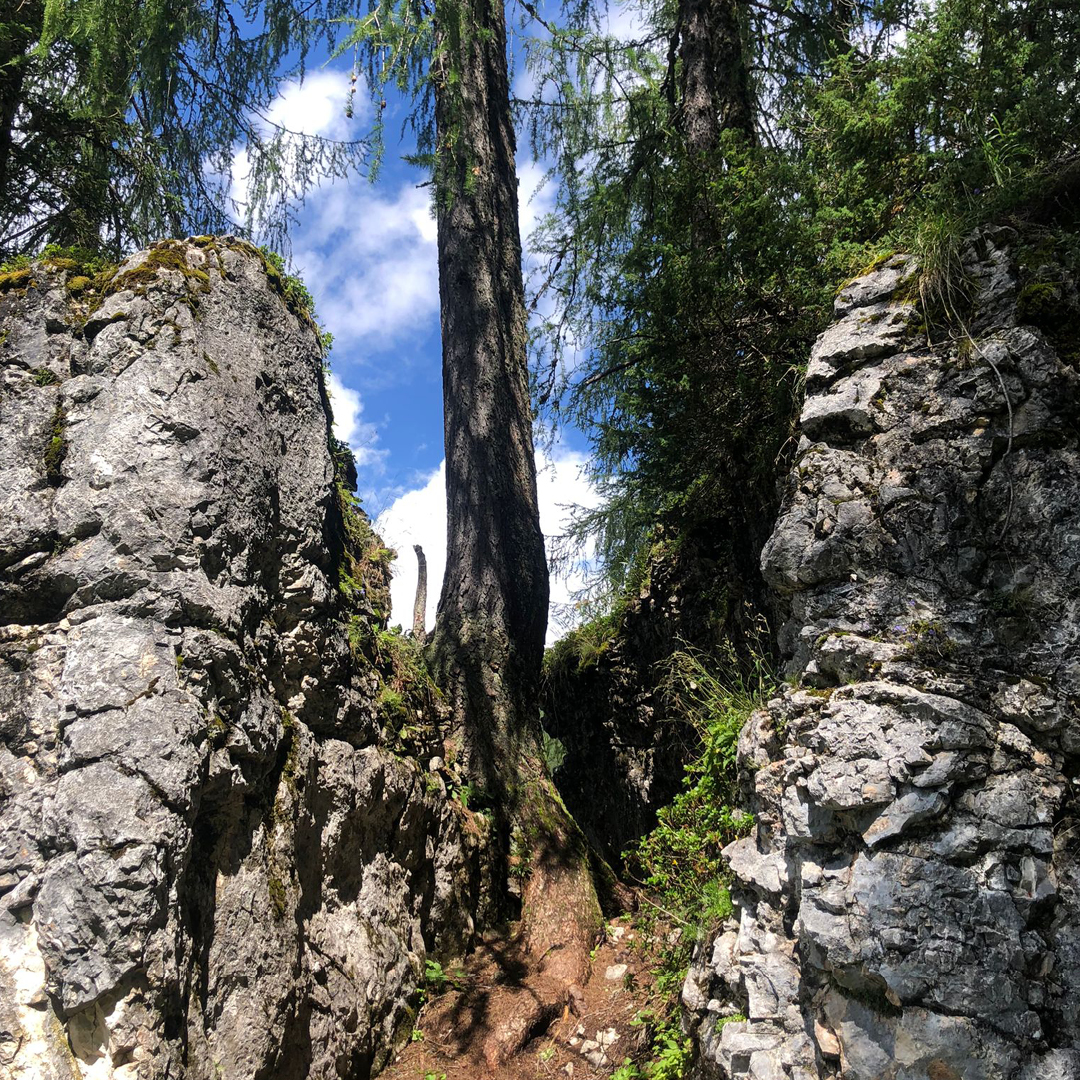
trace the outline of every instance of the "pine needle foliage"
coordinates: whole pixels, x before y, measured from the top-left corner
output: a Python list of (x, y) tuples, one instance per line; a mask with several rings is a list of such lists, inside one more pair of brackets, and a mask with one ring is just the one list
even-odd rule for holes
[(580, 514), (571, 540), (596, 539), (603, 570), (592, 597), (617, 595), (659, 521), (674, 531), (704, 526), (732, 539), (726, 560), (749, 580), (776, 506), (777, 481), (791, 451), (802, 369), (814, 337), (828, 320), (835, 288), (881, 256), (902, 249), (919, 254), (924, 267), (923, 295), (930, 319), (962, 314), (965, 301), (957, 254), (970, 229), (987, 220), (1027, 217), (1053, 228), (1076, 229), (1080, 186), (1080, 9), (1048, 0), (946, 0), (930, 5), (896, 0), (828, 4), (799, 0), (783, 5), (736, 0), (754, 122), (751, 133), (728, 130), (708, 153), (691, 153), (680, 125), (679, 1), (634, 3), (637, 30), (616, 38), (593, 8), (569, 3), (562, 23), (530, 46), (529, 65), (536, 94), (518, 103), (538, 157), (552, 163), (558, 205), (533, 238), (539, 259), (533, 270), (535, 392), (548, 422), (581, 425), (593, 438), (592, 478), (603, 494), (603, 506)]
[[(287, 250), (287, 230), (299, 201), (322, 178), (354, 175), (365, 166), (367, 147), (364, 139), (338, 141), (288, 130), (266, 111), (286, 79), (303, 77), (311, 50), (335, 40), (338, 17), (355, 10), (355, 0), (316, 0), (302, 5), (290, 0), (179, 0), (76, 0), (23, 0), (0, 21), (0, 255), (37, 251), (48, 241), (121, 251), (164, 236), (232, 232), (257, 235)], [(243, 202), (230, 189), (233, 165), (242, 149), (247, 170)]]

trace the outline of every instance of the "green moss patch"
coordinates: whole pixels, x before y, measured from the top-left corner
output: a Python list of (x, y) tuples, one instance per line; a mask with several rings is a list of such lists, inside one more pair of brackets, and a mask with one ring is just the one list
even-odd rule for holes
[(0, 294), (15, 290), (25, 290), (32, 282), (32, 272), (30, 267), (13, 269), (5, 273), (0, 273)]
[(58, 487), (64, 482), (65, 478), (62, 472), (62, 467), (67, 455), (68, 445), (66, 434), (66, 415), (59, 401), (55, 408), (48, 441), (42, 457), (48, 483), (54, 487)]
[(209, 292), (209, 277), (205, 271), (190, 266), (187, 261), (184, 246), (180, 244), (169, 244), (152, 249), (142, 263), (128, 271), (114, 275), (103, 291), (103, 295), (108, 296), (123, 290), (131, 290), (142, 295), (149, 286), (156, 282), (161, 271), (179, 272), (183, 277), (189, 292)]

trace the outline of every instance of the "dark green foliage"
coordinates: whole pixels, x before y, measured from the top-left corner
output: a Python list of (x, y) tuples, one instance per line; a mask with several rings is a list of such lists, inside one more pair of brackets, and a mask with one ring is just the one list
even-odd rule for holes
[[(753, 820), (739, 808), (736, 761), (739, 734), (753, 711), (763, 706), (777, 682), (764, 653), (754, 651), (749, 659), (740, 660), (730, 646), (711, 656), (688, 647), (670, 656), (663, 684), (670, 713), (692, 727), (701, 751), (687, 769), (682, 792), (658, 814), (657, 826), (625, 855), (628, 866), (644, 885), (647, 902), (643, 917), (646, 928), (654, 921), (660, 932), (653, 935), (659, 955), (655, 988), (667, 1002), (666, 1011), (674, 1013), (693, 945), (714, 932), (734, 912), (728, 886), (731, 876), (721, 856), (722, 847), (748, 832)], [(766, 645), (765, 627), (757, 626), (756, 647)], [(673, 922), (681, 932), (673, 938), (669, 932)], [(672, 1060), (681, 1060), (670, 1046)]]
[(329, 354), (333, 343), (333, 335), (321, 327), (317, 321), (314, 298), (301, 278), (288, 272), (285, 260), (280, 254), (265, 246), (258, 249), (263, 259), (269, 280), (277, 292), (281, 295), (287, 306), (297, 317), (311, 325), (316, 330), (324, 357)]
[(546, 731), (541, 732), (541, 753), (548, 774), (552, 776), (560, 769), (567, 757), (567, 750), (565, 745), (558, 737), (553, 737)]
[[(285, 79), (302, 76), (309, 51), (334, 39), (342, 16), (357, 12), (355, 0), (325, 0), (299, 5), (290, 0), (226, 2), (222, 0), (156, 0), (135, 4), (119, 0), (25, 0), (0, 18), (0, 234), (3, 253), (36, 251), (47, 240), (96, 248), (103, 243), (113, 254), (167, 235), (259, 231), (281, 244), (295, 204), (322, 176), (344, 176), (363, 167), (367, 150), (363, 139), (340, 142), (301, 135), (271, 121), (266, 109)], [(232, 162), (241, 147), (247, 155), (246, 205), (233, 204), (228, 191)]]
[(688, 768), (683, 792), (658, 814), (658, 825), (627, 856), (665, 911), (698, 932), (707, 932), (731, 911), (720, 849), (747, 831), (752, 820), (739, 810), (736, 777), (736, 750), (740, 731), (754, 709), (761, 707), (776, 684), (766, 657), (758, 653), (750, 663), (739, 661), (731, 648), (712, 658), (689, 648), (675, 653), (668, 662), (664, 688), (672, 714), (691, 726), (700, 742), (701, 752)]
[[(540, 310), (550, 312), (536, 340), (536, 391), (554, 424), (569, 419), (590, 432), (596, 453), (592, 468), (604, 505), (580, 516), (575, 537), (596, 536), (606, 573), (599, 590), (617, 596), (661, 520), (671, 534), (704, 529), (727, 538), (717, 557), (747, 596), (756, 600), (757, 556), (776, 509), (776, 479), (784, 471), (809, 345), (828, 318), (836, 286), (896, 249), (916, 252), (924, 267), (917, 289), (929, 324), (965, 318), (967, 297), (958, 257), (964, 237), (983, 221), (1005, 220), (1039, 232), (1053, 246), (1080, 216), (1080, 8), (1037, 0), (944, 0), (929, 7), (897, 0), (835, 5), (799, 0), (781, 7), (740, 2), (742, 41), (752, 78), (756, 138), (729, 129), (711, 152), (688, 154), (678, 125), (678, 62), (666, 53), (677, 4), (642, 5), (643, 31), (630, 43), (606, 37), (585, 6), (572, 5), (573, 28), (536, 43), (529, 60), (543, 93), (523, 105), (538, 152), (557, 162), (558, 208), (537, 236), (546, 261), (533, 280)], [(1049, 318), (1050, 291), (1027, 295), (1027, 308)]]

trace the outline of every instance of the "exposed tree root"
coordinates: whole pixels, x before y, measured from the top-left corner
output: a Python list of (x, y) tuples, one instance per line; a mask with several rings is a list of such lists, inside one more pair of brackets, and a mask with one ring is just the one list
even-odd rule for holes
[(521, 923), (489, 935), (459, 969), (450, 967), (447, 985), (429, 989), (429, 999), (417, 1018), (413, 1042), (406, 1043), (383, 1075), (381, 1080), (419, 1080), (427, 1075), (450, 1080), (481, 1080), (487, 1076), (505, 1080), (533, 1080), (537, 1077), (609, 1077), (628, 1057), (640, 1059), (648, 1053), (648, 1031), (634, 1019), (643, 1010), (657, 1009), (652, 987), (651, 956), (640, 946), (631, 917), (620, 917), (587, 956), (583, 985), (569, 984), (541, 972), (523, 936)]

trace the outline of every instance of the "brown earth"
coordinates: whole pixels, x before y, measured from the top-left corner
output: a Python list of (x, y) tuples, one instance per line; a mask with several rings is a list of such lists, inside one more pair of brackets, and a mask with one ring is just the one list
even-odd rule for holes
[(431, 981), (410, 1041), (382, 1074), (383, 1080), (471, 1080), (496, 1076), (505, 1080), (609, 1076), (629, 1058), (637, 1062), (648, 1056), (650, 1027), (638, 1018), (662, 1007), (654, 991), (651, 937), (644, 934), (630, 915), (607, 922), (604, 935), (591, 954), (589, 976), (584, 985), (561, 989), (535, 974), (516, 935), (489, 935), (461, 965), (449, 965), (445, 982)]

